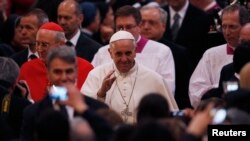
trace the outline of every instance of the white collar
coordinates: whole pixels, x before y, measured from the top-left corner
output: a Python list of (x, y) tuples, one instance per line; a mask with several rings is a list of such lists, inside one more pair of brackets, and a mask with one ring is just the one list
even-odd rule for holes
[(234, 73), (234, 75), (237, 79), (238, 78), (239, 81), (240, 79), (240, 75), (238, 73)]
[(184, 6), (182, 7), (183, 8), (178, 11), (176, 11), (170, 6), (169, 5), (170, 15), (171, 20), (173, 20), (175, 14), (178, 13), (179, 14), (181, 19), (183, 19), (184, 18), (189, 4), (188, 0), (186, 0), (186, 2)]
[(29, 61), (29, 56), (33, 54), (37, 56), (38, 59), (39, 57), (39, 56), (37, 52), (33, 53), (30, 49), (29, 47), (28, 50), (28, 56), (27, 57)]
[(91, 36), (93, 35), (93, 32), (89, 30), (86, 28), (82, 28), (82, 31), (87, 34)]
[(141, 35), (139, 35), (137, 40), (136, 41), (137, 44), (140, 40), (141, 38)]
[(75, 47), (80, 36), (80, 30), (79, 28), (77, 32), (70, 40), (70, 41)]
[(206, 11), (210, 9), (216, 5), (217, 4), (216, 1), (214, 1), (212, 2), (203, 9)]

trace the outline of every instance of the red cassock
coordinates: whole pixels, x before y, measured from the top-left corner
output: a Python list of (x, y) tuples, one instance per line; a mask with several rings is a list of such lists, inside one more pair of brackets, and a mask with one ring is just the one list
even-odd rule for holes
[[(43, 61), (39, 59), (36, 59), (32, 60), (23, 64), (20, 70), (19, 80), (24, 80), (26, 81), (28, 85), (30, 90), (31, 98), (36, 102), (42, 99), (46, 96), (47, 92), (47, 86), (51, 85), (49, 83), (49, 81), (47, 75), (47, 69)], [(82, 86), (84, 82), (87, 77), (88, 73), (93, 69), (93, 66), (87, 61), (81, 58), (77, 57), (78, 68), (77, 87), (80, 89)]]

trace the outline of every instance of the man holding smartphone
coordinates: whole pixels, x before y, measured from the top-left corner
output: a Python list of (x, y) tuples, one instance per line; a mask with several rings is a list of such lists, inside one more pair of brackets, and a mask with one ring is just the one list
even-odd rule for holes
[[(107, 108), (107, 106), (103, 103), (88, 97), (81, 94), (77, 87), (74, 85), (77, 80), (77, 63), (76, 54), (73, 49), (66, 46), (61, 46), (56, 48), (51, 49), (47, 56), (45, 62), (47, 70), (47, 74), (49, 82), (55, 86), (65, 87), (67, 90), (67, 99), (61, 100), (55, 100), (50, 98), (51, 93), (45, 93), (46, 97), (40, 101), (27, 108), (24, 112), (24, 117), (21, 134), (21, 139), (28, 141), (34, 139), (33, 136), (36, 130), (36, 119), (38, 118), (45, 112), (52, 109), (61, 111), (69, 120), (77, 116), (84, 117), (90, 124), (95, 133), (96, 137), (100, 139), (97, 140), (107, 140), (111, 134), (112, 131), (110, 126), (100, 117), (96, 115), (93, 111), (102, 108)], [(52, 133), (50, 140), (53, 136)]]

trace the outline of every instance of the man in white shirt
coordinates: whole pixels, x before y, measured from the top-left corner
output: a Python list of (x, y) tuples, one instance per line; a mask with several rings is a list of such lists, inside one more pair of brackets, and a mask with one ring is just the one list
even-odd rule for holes
[(235, 47), (238, 45), (239, 41), (239, 34), (242, 26), (248, 22), (249, 22), (249, 14), (248, 12), (245, 8), (238, 5), (232, 5), (225, 8), (222, 13), (222, 29), (224, 37), (227, 42), (227, 44), (221, 45), (207, 50), (204, 54), (202, 58), (196, 68), (191, 77), (189, 87), (189, 95), (191, 103), (194, 108), (196, 108), (200, 102), (201, 97), (210, 89), (218, 87), (219, 80), (220, 76), (220, 72), (223, 66), (232, 62), (233, 54)]
[[(175, 69), (173, 57), (171, 50), (165, 45), (155, 41), (151, 40), (148, 39), (140, 35), (140, 29), (139, 25), (141, 24), (141, 15), (139, 10), (131, 6), (127, 5), (120, 8), (116, 11), (115, 16), (115, 23), (116, 31), (120, 30), (124, 30), (129, 32), (133, 35), (135, 39), (137, 44), (136, 51), (136, 60), (145, 66), (158, 73), (164, 78), (172, 94), (174, 94), (175, 88)], [(92, 63), (95, 67), (105, 63), (112, 62), (112, 58), (111, 60), (108, 50), (109, 46), (108, 44), (107, 46), (101, 47), (95, 55), (93, 60)]]
[(136, 118), (136, 109), (142, 97), (151, 92), (155, 92), (163, 95), (167, 99), (169, 106), (172, 111), (178, 110), (178, 107), (173, 96), (169, 91), (166, 85), (164, 79), (160, 75), (153, 71), (136, 62), (135, 59), (136, 54), (135, 49), (136, 45), (134, 37), (132, 34), (126, 31), (118, 31), (111, 37), (110, 42), (110, 47), (108, 50), (113, 61), (114, 62), (107, 63), (97, 67), (90, 72), (86, 80), (81, 89), (81, 92), (91, 97), (105, 101), (105, 103), (109, 105), (109, 107), (113, 109), (121, 115), (125, 122), (134, 123)]

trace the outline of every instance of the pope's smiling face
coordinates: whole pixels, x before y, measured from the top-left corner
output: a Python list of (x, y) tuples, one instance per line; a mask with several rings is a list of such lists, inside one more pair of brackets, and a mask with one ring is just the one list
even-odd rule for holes
[(109, 52), (116, 66), (120, 73), (125, 73), (129, 72), (130, 69), (134, 66), (135, 60), (134, 60), (136, 55), (135, 48), (135, 44), (134, 40), (128, 39), (123, 39), (111, 43), (110, 45)]

